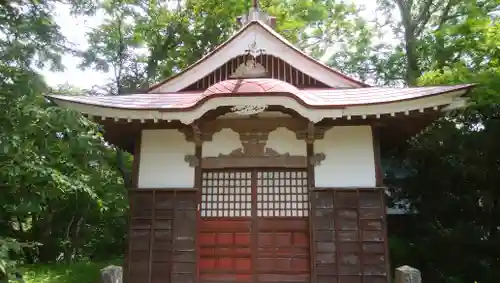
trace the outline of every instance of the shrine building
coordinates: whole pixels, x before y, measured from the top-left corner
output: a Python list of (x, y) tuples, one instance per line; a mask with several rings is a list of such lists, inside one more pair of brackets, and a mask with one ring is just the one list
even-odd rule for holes
[(270, 283), (275, 282), (316, 283), (386, 283), (390, 281), (385, 195), (380, 162), (380, 151), (392, 148), (416, 134), (445, 112), (463, 106), (471, 85), (461, 85), (395, 88), (369, 86), (321, 63), (295, 47), (273, 29), (275, 20), (254, 6), (241, 20), (242, 28), (214, 50), (186, 69), (141, 93), (117, 96), (48, 96), (57, 105), (80, 112), (103, 126), (105, 140), (134, 155), (132, 186), (129, 190), (130, 210), (128, 245), (125, 258), (124, 277), (126, 283)]

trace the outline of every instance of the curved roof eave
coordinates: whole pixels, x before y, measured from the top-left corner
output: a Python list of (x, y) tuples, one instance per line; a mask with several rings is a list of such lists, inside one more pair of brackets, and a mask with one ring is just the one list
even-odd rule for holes
[[(439, 92), (431, 92), (421, 96), (398, 100), (367, 104), (336, 104), (325, 101), (320, 102), (311, 100), (307, 101), (302, 97), (288, 93), (269, 93), (228, 95), (220, 94), (202, 97), (176, 108), (169, 105), (165, 107), (120, 107), (118, 102), (109, 101), (107, 105), (89, 102), (84, 99), (93, 97), (55, 96), (46, 96), (59, 105), (84, 113), (88, 115), (124, 119), (141, 119), (180, 120), (184, 123), (189, 123), (200, 117), (209, 110), (222, 106), (243, 105), (282, 105), (295, 111), (312, 121), (318, 121), (324, 118), (339, 118), (345, 116), (359, 116), (391, 114), (397, 112), (406, 112), (415, 110), (440, 106), (447, 106), (457, 102), (457, 98), (466, 94), (473, 85), (464, 85), (444, 88)], [(112, 99), (146, 97), (143, 95), (135, 95), (133, 96), (120, 96), (106, 97)], [(170, 97), (164, 94), (156, 96)]]

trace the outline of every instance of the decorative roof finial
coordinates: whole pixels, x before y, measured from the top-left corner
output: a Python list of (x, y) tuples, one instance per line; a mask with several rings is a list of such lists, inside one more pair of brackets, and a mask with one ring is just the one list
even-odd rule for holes
[(257, 47), (257, 43), (255, 38), (254, 40), (248, 47), (245, 51), (245, 55), (246, 61), (239, 65), (236, 69), (229, 77), (238, 79), (247, 78), (254, 78), (267, 77), (268, 75), (266, 70), (264, 66), (257, 62), (257, 57), (262, 55), (265, 53), (265, 49)]
[(255, 9), (258, 9), (259, 8), (258, 1), (259, 0), (253, 0), (253, 5), (251, 6)]
[(247, 14), (242, 16), (238, 17), (238, 23), (243, 26), (253, 21), (259, 21), (263, 23), (268, 25), (273, 28), (275, 27), (276, 21), (275, 17), (270, 16), (266, 13), (265, 12), (260, 10), (259, 4), (259, 0), (252, 0), (252, 4)]

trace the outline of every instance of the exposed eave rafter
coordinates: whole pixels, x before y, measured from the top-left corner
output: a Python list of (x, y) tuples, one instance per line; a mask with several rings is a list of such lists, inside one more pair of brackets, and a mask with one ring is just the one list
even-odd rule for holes
[(466, 99), (462, 97), (468, 92), (471, 86), (463, 86), (449, 89), (445, 92), (412, 99), (382, 103), (359, 105), (309, 104), (297, 96), (275, 93), (271, 95), (251, 94), (234, 96), (230, 95), (220, 95), (212, 97), (185, 109), (173, 109), (173, 107), (148, 109), (149, 108), (135, 109), (119, 108), (99, 105), (95, 105), (76, 100), (72, 97), (50, 96), (49, 98), (59, 105), (92, 116), (101, 117), (105, 119), (109, 118), (117, 120), (124, 119), (128, 121), (137, 120), (144, 121), (148, 120), (159, 121), (168, 121), (177, 120), (187, 125), (198, 119), (211, 110), (223, 107), (238, 105), (280, 105), (293, 110), (305, 118), (315, 123), (327, 118), (335, 119), (344, 118), (349, 120), (353, 117), (360, 117), (364, 119), (372, 117), (377, 118), (387, 115), (394, 116), (398, 114), (410, 115), (415, 112), (423, 112), (428, 109), (439, 110), (450, 110), (462, 106)]

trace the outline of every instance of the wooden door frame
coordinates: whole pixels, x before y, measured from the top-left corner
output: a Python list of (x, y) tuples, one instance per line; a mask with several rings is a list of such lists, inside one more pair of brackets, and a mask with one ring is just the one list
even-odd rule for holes
[[(301, 166), (292, 168), (284, 167), (237, 167), (220, 169), (218, 168), (202, 168), (199, 174), (200, 178), (199, 183), (200, 185), (197, 198), (199, 200), (197, 217), (198, 227), (199, 227), (206, 216), (202, 216), (203, 175), (207, 172), (216, 172), (220, 173), (231, 172), (250, 172), (251, 206), (251, 210), (249, 218), (250, 224), (250, 228), (251, 276), (251, 282), (257, 282), (258, 280), (257, 260), (258, 254), (254, 249), (258, 249), (259, 224), (258, 207), (258, 172), (301, 172), (306, 174), (306, 183), (303, 185), (307, 187), (307, 216), (261, 216), (264, 217), (287, 218), (289, 217), (296, 218), (300, 217), (307, 218), (308, 227), (307, 232), (309, 243), (309, 260), (311, 261), (314, 255), (311, 252), (311, 239), (312, 235), (310, 231), (311, 227), (311, 200), (310, 179), (314, 177), (310, 175), (310, 170), (306, 167)], [(200, 278), (200, 270), (199, 266), (200, 258), (200, 243), (199, 239), (200, 231), (198, 228), (197, 235), (197, 271), (198, 281)], [(311, 281), (314, 277), (313, 270), (309, 265), (309, 277)], [(228, 218), (231, 216), (225, 217), (208, 217), (213, 218)]]

